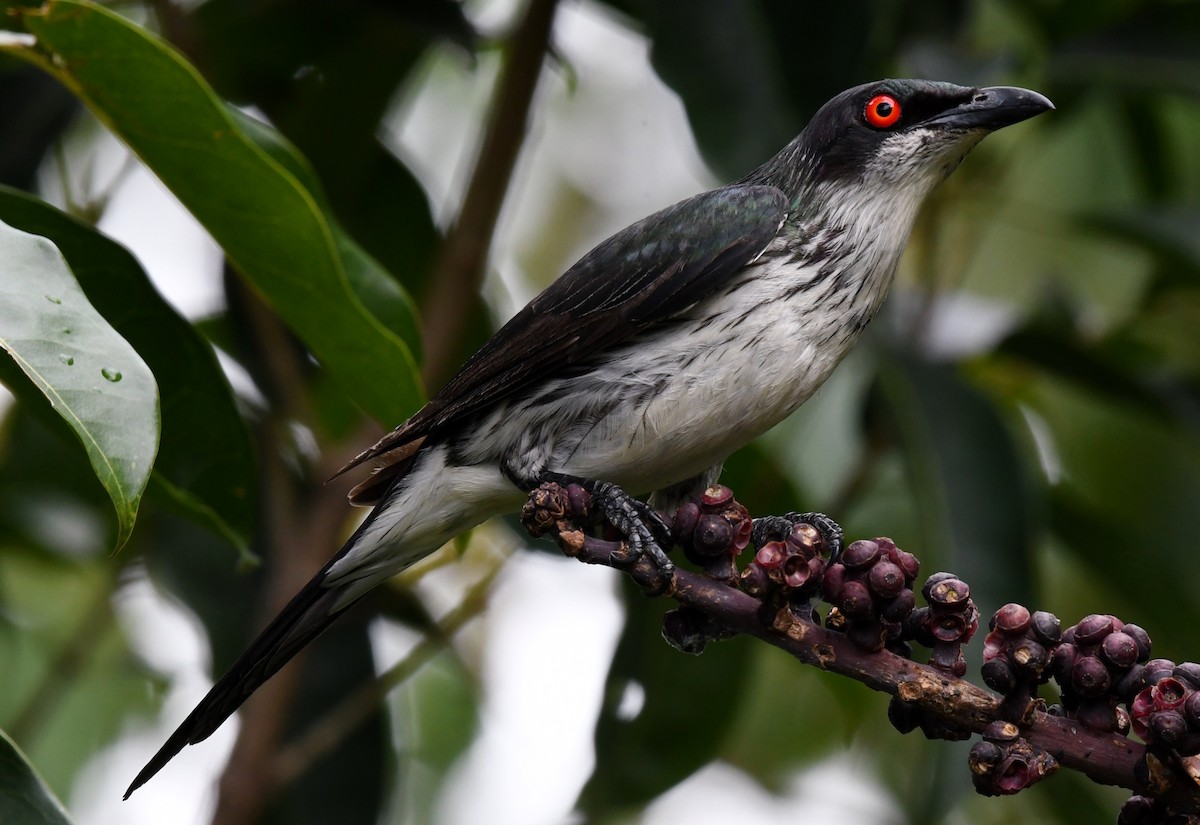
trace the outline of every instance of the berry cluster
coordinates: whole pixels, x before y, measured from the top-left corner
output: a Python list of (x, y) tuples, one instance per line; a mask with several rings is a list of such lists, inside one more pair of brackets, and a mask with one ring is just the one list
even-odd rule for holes
[(915, 556), (900, 549), (888, 538), (880, 537), (873, 540), (857, 540), (848, 545), (838, 562), (828, 566), (822, 587), (823, 598), (833, 606), (826, 623), (831, 629), (844, 630), (848, 638), (862, 649), (876, 651), (902, 641), (903, 624), (915, 607), (915, 597), (911, 587), (919, 570), (919, 562)]
[(1134, 795), (1125, 802), (1118, 816), (1117, 825), (1195, 825), (1197, 818), (1193, 815), (1172, 813), (1161, 799), (1139, 795)]
[(989, 631), (984, 641), (982, 677), (986, 685), (1007, 697), (1002, 709), (1002, 717), (1013, 722), (1021, 722), (1039, 685), (1049, 681), (1051, 653), (1062, 637), (1061, 622), (1052, 614), (1041, 610), (1032, 614), (1022, 605), (1011, 603), (999, 609), (993, 616), (989, 624)]
[[(754, 558), (742, 571), (740, 585), (744, 591), (764, 599), (764, 603), (777, 609), (784, 602), (800, 613), (804, 613), (804, 608), (819, 591), (827, 569), (828, 544), (817, 528), (810, 524), (799, 522), (792, 525), (785, 538), (765, 541), (758, 548)], [(806, 618), (813, 618), (810, 609)]]
[(702, 567), (711, 574), (727, 579), (737, 574), (731, 560), (749, 545), (751, 539), (752, 521), (746, 507), (734, 499), (733, 491), (722, 485), (711, 486), (699, 497), (683, 504), (676, 512), (672, 521), (672, 533), (688, 560)]
[[(969, 763), (976, 789), (987, 795), (1015, 793), (1055, 771), (1058, 762), (1020, 734), (1040, 705), (1037, 688), (1053, 679), (1059, 686), (1061, 700), (1046, 712), (1075, 720), (1083, 727), (1120, 735), (1137, 734), (1148, 746), (1133, 779), (1144, 795), (1131, 797), (1120, 813), (1120, 825), (1162, 825), (1194, 821), (1173, 810), (1165, 794), (1181, 771), (1200, 778), (1200, 665), (1150, 658), (1151, 642), (1145, 630), (1109, 615), (1092, 614), (1064, 631), (1055, 615), (1008, 603), (992, 616), (985, 642), (982, 676), (987, 685), (1004, 696), (999, 715), (971, 750)], [(739, 587), (760, 600), (763, 620), (769, 623), (783, 607), (803, 618), (821, 621), (811, 601), (819, 594), (832, 605), (824, 623), (861, 649), (911, 655), (910, 640), (932, 649), (930, 664), (951, 677), (962, 677), (967, 669), (961, 648), (978, 631), (978, 612), (966, 583), (950, 572), (931, 575), (920, 591), (927, 605), (916, 608), (913, 588), (920, 564), (886, 537), (852, 542), (835, 561), (830, 552), (841, 545), (841, 529), (820, 514), (790, 514), (753, 520), (727, 487), (713, 486), (667, 519), (676, 544), (709, 576)], [(587, 534), (607, 524), (602, 514), (591, 513), (590, 494), (580, 486), (547, 484), (532, 493), (522, 516), (533, 535), (556, 531), (564, 552), (602, 559), (608, 565), (623, 556), (613, 543), (621, 537), (599, 539)], [(733, 632), (706, 611), (686, 604), (666, 614), (663, 636), (678, 648), (692, 653)], [(929, 737), (967, 739), (971, 733), (960, 723), (894, 697), (888, 709), (889, 720), (903, 733), (920, 727)], [(757, 549), (752, 561), (739, 573), (733, 560), (752, 542)]]
[(1200, 754), (1200, 665), (1191, 662), (1177, 665), (1167, 659), (1155, 659), (1145, 663), (1131, 688), (1137, 690), (1128, 703), (1133, 732), (1151, 746), (1162, 746), (1184, 756)]
[(1012, 722), (998, 721), (990, 724), (983, 733), (981, 741), (972, 746), (967, 759), (975, 788), (981, 794), (989, 796), (1014, 794), (1057, 771), (1058, 764), (1052, 755), (1034, 747), (1020, 735), (1018, 726)]
[(1053, 651), (1051, 671), (1060, 688), (1063, 713), (1089, 728), (1126, 734), (1130, 728), (1130, 716), (1118, 705), (1131, 699), (1145, 673), (1144, 663), (1149, 659), (1151, 644), (1148, 634), (1138, 626), (1124, 623), (1111, 615), (1093, 614), (1063, 632), (1060, 643)]
[(940, 572), (929, 576), (921, 592), (928, 605), (914, 610), (906, 623), (912, 638), (920, 644), (933, 649), (929, 664), (955, 677), (962, 677), (966, 671), (966, 664), (960, 647), (969, 641), (978, 629), (978, 610), (970, 596), (970, 587), (952, 573)]

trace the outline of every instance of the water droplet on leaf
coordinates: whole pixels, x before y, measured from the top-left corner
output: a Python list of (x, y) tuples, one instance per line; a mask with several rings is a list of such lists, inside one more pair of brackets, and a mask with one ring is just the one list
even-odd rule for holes
[(123, 377), (121, 372), (119, 371), (107, 368), (102, 368), (101, 371), (103, 377), (107, 380), (114, 383), (120, 381)]

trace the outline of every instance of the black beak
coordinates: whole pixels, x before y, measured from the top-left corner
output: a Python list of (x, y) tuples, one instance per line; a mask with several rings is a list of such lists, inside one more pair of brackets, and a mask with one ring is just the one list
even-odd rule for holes
[(976, 90), (968, 101), (930, 118), (925, 123), (942, 125), (952, 129), (993, 131), (1025, 120), (1055, 108), (1051, 101), (1037, 92), (1017, 87), (989, 87)]

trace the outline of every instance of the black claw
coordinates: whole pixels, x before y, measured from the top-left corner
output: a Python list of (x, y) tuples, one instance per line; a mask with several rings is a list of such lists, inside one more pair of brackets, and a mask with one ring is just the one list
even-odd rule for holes
[(751, 541), (756, 548), (760, 548), (769, 541), (780, 541), (785, 540), (795, 524), (790, 519), (784, 516), (769, 515), (753, 519), (752, 526)]
[(830, 550), (830, 563), (835, 562), (840, 555), (844, 546), (844, 532), (840, 525), (825, 514), (814, 512), (802, 513), (790, 512), (783, 516), (765, 516), (753, 520), (752, 541), (756, 547), (760, 547), (765, 543), (772, 540), (783, 540), (796, 524), (807, 523), (816, 528), (826, 540)]
[(793, 523), (808, 523), (815, 527), (826, 540), (830, 549), (830, 564), (837, 561), (844, 547), (844, 532), (842, 526), (824, 513), (814, 512), (806, 513), (788, 513), (787, 518), (793, 519)]
[(574, 483), (584, 487), (593, 497), (593, 505), (599, 508), (608, 522), (626, 537), (631, 554), (629, 564), (635, 564), (642, 556), (647, 556), (656, 564), (664, 589), (673, 575), (675, 568), (664, 547), (670, 547), (673, 541), (670, 527), (652, 506), (633, 497), (613, 483), (583, 479), (576, 479), (558, 474), (547, 474), (547, 479), (561, 484)]

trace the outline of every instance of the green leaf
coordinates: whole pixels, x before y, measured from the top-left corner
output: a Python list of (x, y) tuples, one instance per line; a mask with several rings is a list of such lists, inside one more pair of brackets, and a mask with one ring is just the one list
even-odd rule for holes
[(56, 799), (18, 748), (7, 735), (0, 731), (0, 821), (8, 825), (70, 825), (70, 821), (61, 803)]
[(0, 219), (22, 230), (49, 238), (60, 248), (92, 304), (145, 359), (158, 381), (160, 396), (162, 431), (154, 478), (174, 500), (245, 552), (254, 523), (255, 462), (247, 427), (238, 413), (231, 390), (209, 344), (160, 296), (135, 258), (126, 249), (85, 224), (26, 193), (0, 186)]
[(387, 424), (402, 421), (420, 401), (421, 393), (412, 355), (403, 341), (366, 310), (350, 288), (332, 230), (314, 196), (287, 170), (249, 138), (193, 67), (168, 45), (107, 9), (79, 0), (53, 0), (36, 9), (24, 9), (21, 21), (38, 40), (35, 46), (10, 45), (6, 50), (37, 63), (71, 89), (135, 152), (211, 233), (237, 268), (339, 381), (350, 398)]
[(411, 298), (398, 282), (341, 227), (325, 197), (321, 184), (308, 162), (286, 138), (273, 128), (235, 109), (230, 109), (231, 113), (242, 130), (265, 152), (291, 174), (313, 196), (330, 227), (342, 265), (351, 288), (359, 299), (385, 327), (401, 338), (413, 354), (419, 352), (420, 338), (416, 308)]
[(49, 240), (0, 224), (0, 260), (4, 261), (4, 278), (0, 286), (0, 348), (4, 349), (83, 443), (95, 473), (113, 501), (118, 520), (118, 547), (124, 544), (133, 528), (140, 500), (152, 469), (159, 438), (158, 394), (152, 373), (133, 348), (93, 308), (58, 249)]

